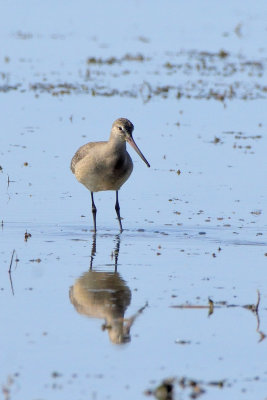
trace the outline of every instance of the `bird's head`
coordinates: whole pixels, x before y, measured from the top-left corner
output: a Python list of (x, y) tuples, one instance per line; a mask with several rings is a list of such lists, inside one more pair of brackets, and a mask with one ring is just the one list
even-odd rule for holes
[(116, 120), (115, 120), (112, 126), (111, 134), (113, 138), (119, 139), (120, 141), (125, 142), (125, 141), (129, 143), (134, 149), (141, 158), (146, 164), (149, 168), (151, 166), (150, 165), (136, 144), (132, 136), (132, 133), (134, 129), (134, 126), (128, 119), (124, 118), (120, 118)]

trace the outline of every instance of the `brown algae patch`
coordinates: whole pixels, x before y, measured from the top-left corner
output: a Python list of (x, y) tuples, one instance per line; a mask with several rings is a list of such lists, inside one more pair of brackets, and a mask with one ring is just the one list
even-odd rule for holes
[[(227, 309), (237, 308), (244, 309), (251, 311), (255, 315), (256, 321), (256, 331), (259, 336), (259, 343), (266, 339), (266, 334), (260, 329), (260, 325), (259, 308), (261, 299), (261, 295), (259, 291), (257, 291), (257, 300), (255, 304), (254, 303), (242, 305), (236, 304), (230, 304), (226, 301), (220, 301), (214, 302), (212, 299), (208, 298), (208, 304), (190, 304), (188, 303), (176, 305), (172, 305), (169, 307), (174, 309), (195, 310), (201, 310), (206, 309), (208, 312), (208, 317), (212, 316), (216, 309), (224, 308)], [(220, 247), (217, 251), (221, 251)]]
[[(133, 98), (142, 98), (145, 103), (154, 97), (167, 98), (207, 99), (213, 99), (224, 102), (230, 99), (240, 99), (245, 100), (267, 98), (267, 85), (263, 79), (266, 73), (266, 59), (249, 59), (242, 55), (231, 54), (226, 50), (222, 49), (217, 52), (198, 51), (194, 50), (175, 52), (167, 52), (153, 56), (140, 53), (134, 54), (127, 53), (121, 57), (111, 56), (103, 58), (92, 55), (80, 61), (77, 70), (66, 71), (66, 67), (56, 74), (48, 71), (44, 72), (40, 81), (33, 81), (32, 75), (28, 78), (24, 76), (20, 76), (21, 82), (12, 82), (18, 71), (12, 71), (13, 65), (7, 54), (6, 59), (10, 60), (4, 64), (4, 70), (0, 72), (0, 91), (5, 92), (18, 89), (22, 92), (32, 91), (38, 94), (49, 93), (55, 96), (60, 96), (74, 94), (88, 94), (94, 96), (121, 96)], [(61, 78), (62, 73), (73, 76), (71, 81)], [(23, 60), (23, 63), (33, 64), (33, 60)], [(5, 84), (7, 75), (11, 83)], [(38, 64), (33, 66), (38, 71)]]
[(209, 381), (205, 382), (201, 380), (194, 379), (186, 377), (174, 378), (165, 378), (155, 389), (149, 389), (145, 391), (145, 395), (154, 397), (159, 400), (173, 400), (177, 398), (175, 393), (179, 392), (179, 399), (183, 392), (188, 395), (188, 398), (194, 399), (198, 398), (207, 392), (209, 388), (216, 388), (221, 389), (225, 387), (230, 387), (231, 385), (224, 380), (226, 379)]
[(256, 144), (262, 139), (262, 135), (257, 133), (248, 133), (240, 131), (225, 131), (221, 133), (221, 138), (219, 135), (215, 136), (211, 143), (216, 145), (230, 142), (232, 144), (232, 148), (237, 150), (241, 150), (245, 153), (247, 153), (254, 154), (253, 147)]

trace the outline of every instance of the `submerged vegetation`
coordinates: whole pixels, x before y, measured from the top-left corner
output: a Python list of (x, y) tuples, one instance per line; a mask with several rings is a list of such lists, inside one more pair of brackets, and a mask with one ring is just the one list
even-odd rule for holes
[[(121, 57), (112, 56), (104, 58), (89, 55), (86, 60), (81, 60), (77, 70), (73, 72), (63, 70), (56, 73), (45, 72), (40, 81), (31, 76), (29, 81), (24, 75), (20, 77), (21, 81), (14, 81), (18, 71), (12, 71), (12, 60), (6, 55), (5, 70), (0, 72), (0, 92), (8, 92), (12, 90), (18, 90), (23, 93), (30, 91), (34, 92), (37, 96), (43, 93), (49, 93), (54, 96), (60, 96), (74, 94), (87, 94), (93, 96), (119, 96), (136, 98), (141, 97), (145, 103), (154, 97), (168, 98), (207, 99), (214, 99), (222, 102), (232, 99), (240, 99), (245, 100), (250, 99), (267, 98), (267, 87), (263, 80), (266, 68), (266, 60), (251, 60), (242, 55), (231, 54), (223, 49), (215, 53), (204, 51), (181, 51), (177, 53), (168, 52), (154, 57), (138, 53), (133, 55), (128, 53)], [(19, 60), (23, 63), (30, 65), (32, 60)], [(67, 74), (73, 76), (71, 81), (62, 76)]]

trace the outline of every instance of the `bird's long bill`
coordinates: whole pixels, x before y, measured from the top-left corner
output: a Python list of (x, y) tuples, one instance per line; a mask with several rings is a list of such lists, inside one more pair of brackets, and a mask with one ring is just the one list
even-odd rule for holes
[(127, 140), (127, 141), (133, 148), (141, 158), (146, 164), (149, 168), (150, 166), (150, 165), (138, 147), (135, 142), (133, 138), (129, 136), (126, 140)]

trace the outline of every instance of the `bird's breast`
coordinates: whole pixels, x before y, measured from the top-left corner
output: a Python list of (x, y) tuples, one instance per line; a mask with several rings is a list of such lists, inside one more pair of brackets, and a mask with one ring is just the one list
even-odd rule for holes
[(115, 183), (120, 183), (120, 186), (127, 180), (131, 173), (133, 169), (133, 164), (131, 159), (128, 153), (123, 154), (125, 155), (119, 155), (115, 157), (114, 158), (109, 164), (108, 167), (109, 167), (108, 174), (110, 177), (110, 181), (112, 181)]
[(131, 158), (127, 152), (120, 154), (110, 154), (106, 153), (103, 157), (95, 157), (92, 153), (90, 156), (86, 157), (78, 163), (75, 170), (75, 174), (78, 180), (86, 186), (90, 191), (94, 192), (108, 190), (119, 190), (120, 188), (130, 176), (133, 169), (133, 164)]

